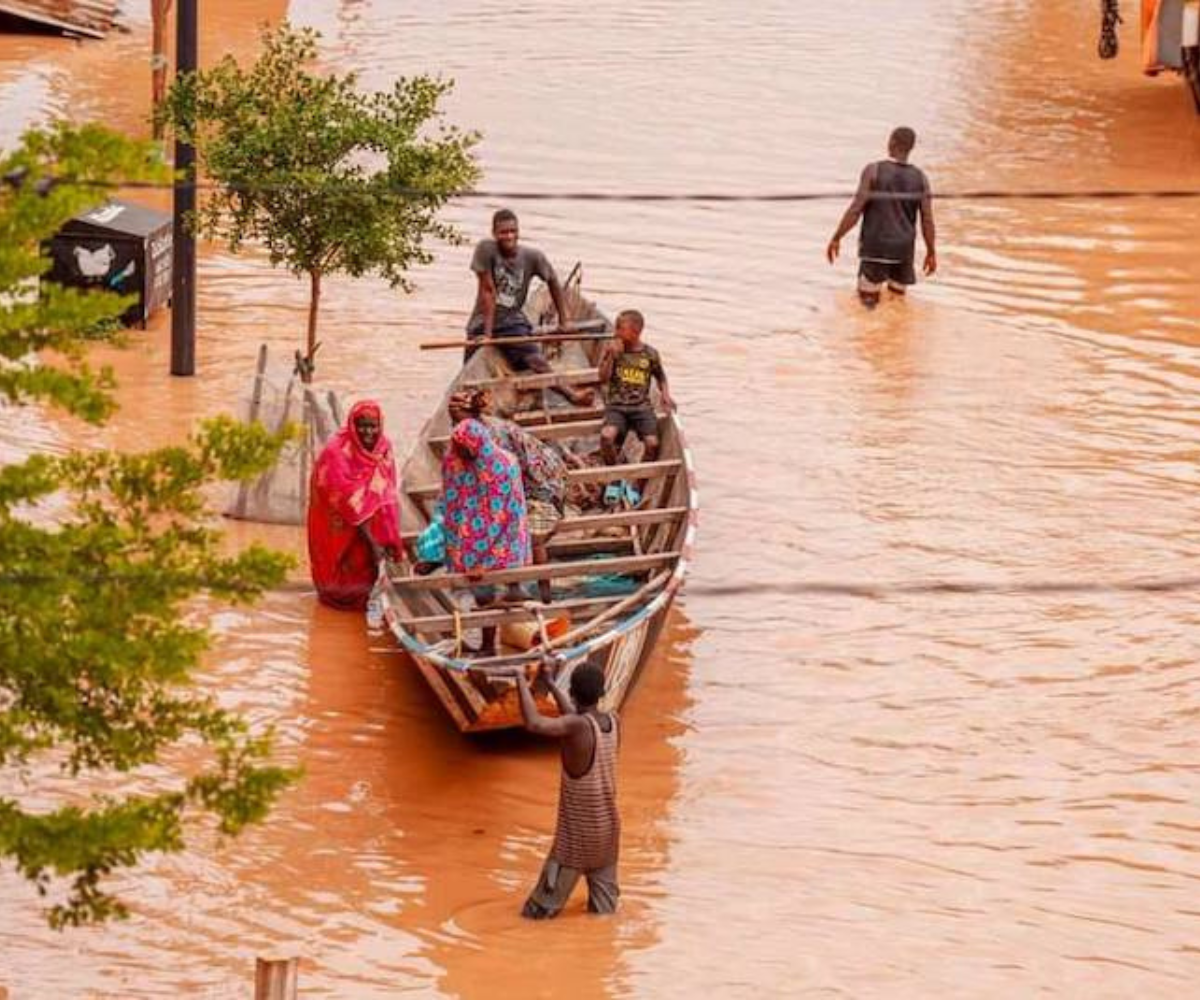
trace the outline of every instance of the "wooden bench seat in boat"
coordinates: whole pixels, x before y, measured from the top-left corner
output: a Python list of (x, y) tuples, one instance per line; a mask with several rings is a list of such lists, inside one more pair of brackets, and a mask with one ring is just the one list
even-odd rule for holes
[(577, 538), (552, 538), (546, 546), (551, 559), (571, 559), (583, 556), (614, 555), (621, 555), (634, 551), (634, 541), (631, 535), (627, 533), (620, 535), (606, 535)]
[(470, 389), (503, 387), (517, 391), (526, 391), (578, 385), (599, 384), (599, 371), (594, 368), (584, 368), (517, 376), (510, 375), (478, 380), (468, 380), (460, 383), (460, 389)]
[[(500, 607), (491, 609), (463, 611), (457, 617), (459, 626), (466, 629), (537, 621), (537, 614), (531, 608), (519, 607)], [(606, 597), (586, 598), (558, 601), (548, 605), (538, 605), (542, 616), (548, 620), (565, 611), (572, 613), (588, 609), (598, 609), (617, 603), (624, 595)], [(398, 624), (412, 631), (440, 633), (454, 630), (456, 626), (455, 615), (443, 614), (400, 619)]]
[[(688, 507), (668, 507), (642, 510), (616, 511), (618, 512), (564, 518), (559, 523), (551, 545), (563, 535), (571, 533), (583, 533), (611, 529), (665, 523), (680, 520), (688, 514)], [(404, 542), (410, 542), (418, 538), (418, 533), (407, 532), (402, 535)], [(623, 536), (611, 536), (613, 540), (620, 540)]]
[[(569, 481), (583, 483), (597, 483), (610, 482), (625, 479), (645, 479), (658, 478), (672, 474), (680, 470), (682, 463), (678, 458), (651, 462), (630, 463), (621, 465), (599, 466), (569, 470), (567, 474)], [(441, 484), (427, 484), (418, 486), (406, 487), (405, 492), (415, 500), (434, 499), (441, 494)]]
[[(509, 418), (540, 439), (545, 440), (567, 440), (598, 436), (602, 428), (603, 422), (602, 417), (569, 420), (564, 418), (551, 422), (523, 422), (516, 418), (536, 413), (541, 415), (545, 411), (526, 411)], [(428, 438), (428, 444), (435, 449), (443, 449), (449, 441), (449, 435), (441, 435)], [(661, 421), (665, 415), (660, 413), (656, 415)]]
[[(558, 440), (598, 436), (602, 426), (602, 420), (598, 418), (589, 420), (565, 421), (557, 423), (528, 425), (523, 428), (542, 440)], [(435, 449), (444, 449), (450, 439), (448, 435), (428, 437), (428, 444)]]
[(610, 466), (597, 466), (568, 470), (569, 481), (580, 483), (601, 483), (627, 479), (637, 480), (659, 478), (676, 472), (683, 466), (680, 459), (668, 459), (649, 462), (630, 463)]
[(422, 590), (443, 590), (453, 588), (465, 588), (482, 585), (503, 584), (576, 577), (643, 572), (672, 563), (679, 558), (679, 552), (663, 552), (642, 555), (620, 556), (612, 558), (576, 560), (525, 566), (482, 574), (477, 577), (463, 573), (435, 573), (424, 576), (394, 576), (390, 578), (393, 585), (399, 588)]
[(564, 518), (558, 525), (556, 536), (567, 533), (595, 531), (616, 527), (624, 527), (663, 523), (683, 519), (688, 513), (688, 507), (665, 507), (640, 510), (632, 510)]
[(548, 424), (553, 425), (602, 419), (605, 408), (602, 404), (583, 407), (575, 407), (567, 406), (551, 409), (548, 418), (546, 409), (535, 409), (518, 411), (510, 415), (509, 419), (529, 429)]

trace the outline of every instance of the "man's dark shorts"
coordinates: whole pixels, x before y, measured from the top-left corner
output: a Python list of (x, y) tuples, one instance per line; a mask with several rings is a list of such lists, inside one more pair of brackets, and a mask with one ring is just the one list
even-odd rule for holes
[[(540, 345), (536, 343), (501, 347), (501, 351), (511, 367), (516, 371), (525, 371), (530, 369), (532, 365), (541, 355)], [(519, 338), (533, 334), (533, 326), (527, 321), (523, 320), (494, 328), (493, 338)], [(474, 354), (477, 348), (469, 347), (465, 349), (464, 364)], [(482, 339), (482, 331), (468, 334), (468, 339)]]
[(916, 274), (912, 257), (898, 262), (888, 262), (865, 259), (860, 259), (859, 276), (859, 290), (869, 294), (878, 294), (885, 283), (896, 290), (916, 283)]
[(628, 410), (611, 407), (606, 408), (603, 420), (603, 427), (615, 427), (617, 432), (616, 443), (618, 447), (623, 443), (628, 433), (632, 430), (643, 442), (649, 437), (658, 437), (658, 420), (652, 406), (632, 410)]

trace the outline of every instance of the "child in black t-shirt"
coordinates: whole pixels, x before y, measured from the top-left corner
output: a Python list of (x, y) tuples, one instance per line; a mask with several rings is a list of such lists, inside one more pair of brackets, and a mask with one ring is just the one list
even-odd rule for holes
[(601, 433), (602, 453), (607, 464), (617, 464), (619, 451), (628, 433), (632, 430), (644, 444), (643, 461), (655, 461), (659, 447), (657, 419), (651, 399), (651, 379), (657, 382), (663, 404), (672, 410), (674, 406), (659, 353), (640, 339), (645, 324), (642, 314), (635, 310), (625, 310), (617, 316), (614, 340), (606, 346), (599, 364), (600, 383), (604, 388), (606, 406)]

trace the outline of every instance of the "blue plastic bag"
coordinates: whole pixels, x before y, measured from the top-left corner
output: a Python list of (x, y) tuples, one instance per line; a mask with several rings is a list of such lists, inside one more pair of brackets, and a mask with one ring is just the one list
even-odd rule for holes
[(443, 521), (443, 508), (439, 502), (434, 514), (433, 520), (418, 536), (415, 547), (418, 561), (427, 563), (440, 564), (444, 563), (446, 558), (446, 539)]
[(618, 507), (624, 503), (630, 507), (636, 507), (641, 499), (639, 491), (626, 481), (621, 480), (610, 483), (606, 486), (603, 497), (603, 504), (607, 507)]

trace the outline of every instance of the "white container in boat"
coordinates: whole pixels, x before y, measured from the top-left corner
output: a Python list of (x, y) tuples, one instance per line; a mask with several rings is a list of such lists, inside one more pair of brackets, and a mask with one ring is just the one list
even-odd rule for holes
[[(499, 639), (502, 644), (515, 649), (526, 650), (540, 643), (541, 633), (537, 621), (525, 621), (527, 622), (507, 623), (499, 628)], [(554, 617), (546, 619), (546, 629), (550, 638), (557, 638), (568, 631), (570, 624), (570, 616), (564, 613), (560, 613)]]

